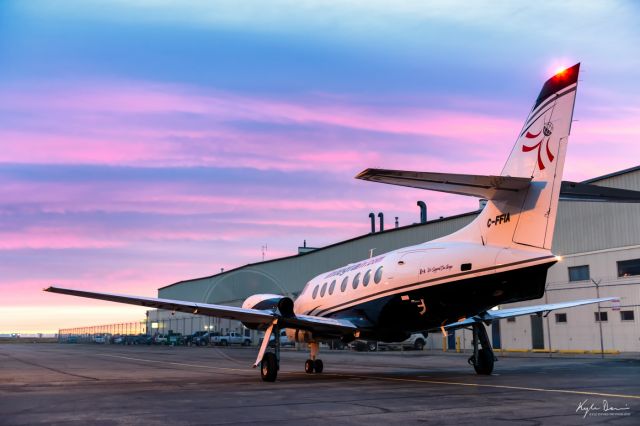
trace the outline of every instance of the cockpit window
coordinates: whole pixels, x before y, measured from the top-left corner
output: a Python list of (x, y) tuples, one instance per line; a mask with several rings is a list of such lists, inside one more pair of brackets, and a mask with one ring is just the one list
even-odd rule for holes
[(313, 291), (312, 296), (313, 299), (316, 299), (318, 293), (319, 287), (319, 285), (316, 285)]
[(325, 282), (322, 286), (322, 287), (320, 291), (320, 297), (324, 297), (327, 287), (327, 283)]
[(374, 281), (377, 285), (378, 284), (380, 283), (382, 278), (383, 266), (380, 266), (376, 271), (374, 277)]
[(369, 283), (371, 278), (371, 270), (367, 270), (363, 278), (363, 285), (364, 287), (368, 286)]
[(333, 294), (336, 284), (336, 280), (333, 280), (330, 285), (329, 287), (328, 294), (331, 295)]
[(345, 292), (346, 289), (348, 284), (348, 276), (344, 278), (341, 284), (341, 292)]
[(353, 289), (357, 289), (358, 285), (359, 285), (360, 273), (357, 273), (354, 278), (352, 283), (352, 287)]

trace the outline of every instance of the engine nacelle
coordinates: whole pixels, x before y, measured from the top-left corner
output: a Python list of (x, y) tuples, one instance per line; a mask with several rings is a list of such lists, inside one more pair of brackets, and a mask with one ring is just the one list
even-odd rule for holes
[[(273, 294), (257, 294), (249, 297), (243, 302), (242, 307), (247, 309), (270, 310), (276, 310), (283, 317), (294, 317), (294, 303), (292, 299), (285, 296)], [(259, 328), (260, 324), (256, 324), (242, 323), (249, 328)]]

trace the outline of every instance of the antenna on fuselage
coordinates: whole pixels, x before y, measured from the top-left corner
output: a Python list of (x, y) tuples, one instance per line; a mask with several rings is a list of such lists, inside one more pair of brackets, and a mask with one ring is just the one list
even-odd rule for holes
[(370, 249), (369, 258), (372, 258), (373, 256), (374, 249), (375, 251), (376, 249), (377, 248), (372, 248)]

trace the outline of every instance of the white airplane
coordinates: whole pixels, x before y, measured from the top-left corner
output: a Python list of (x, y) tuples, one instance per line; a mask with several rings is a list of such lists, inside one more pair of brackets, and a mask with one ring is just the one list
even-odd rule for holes
[(322, 373), (324, 363), (318, 358), (319, 342), (339, 338), (346, 342), (359, 338), (386, 341), (402, 341), (413, 332), (439, 330), (443, 332), (470, 327), (473, 332), (473, 354), (469, 360), (478, 374), (492, 374), (495, 358), (484, 325), (496, 320), (523, 315), (548, 313), (552, 310), (615, 300), (611, 297), (497, 310), (491, 309), (502, 304), (541, 298), (544, 294), (547, 270), (559, 260), (551, 251), (559, 199), (626, 202), (640, 202), (640, 192), (607, 188), (561, 181), (576, 94), (579, 68), (578, 64), (556, 74), (545, 83), (527, 118), (501, 174), (497, 176), (488, 176), (368, 169), (357, 175), (358, 179), (486, 198), (488, 202), (476, 219), (464, 228), (443, 238), (396, 250), (321, 274), (309, 281), (295, 302), (284, 295), (256, 294), (246, 299), (241, 307), (93, 292), (49, 286), (45, 291), (202, 315), (240, 320), (247, 327), (266, 331), (254, 367), (260, 365), (261, 376), (264, 381), (275, 381), (279, 367), (280, 339), (276, 338), (273, 353), (267, 349), (272, 333), (278, 336), (283, 328), (291, 341), (309, 343), (310, 357), (305, 364), (306, 373)]

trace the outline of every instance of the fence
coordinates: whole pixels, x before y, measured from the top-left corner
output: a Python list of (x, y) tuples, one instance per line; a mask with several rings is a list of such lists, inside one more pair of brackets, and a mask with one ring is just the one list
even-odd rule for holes
[(134, 322), (82, 327), (63, 329), (59, 329), (58, 338), (58, 342), (94, 342), (98, 339), (104, 339), (106, 344), (106, 339), (116, 336), (134, 336), (147, 334), (147, 323), (144, 321), (140, 322)]

